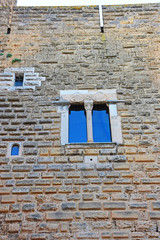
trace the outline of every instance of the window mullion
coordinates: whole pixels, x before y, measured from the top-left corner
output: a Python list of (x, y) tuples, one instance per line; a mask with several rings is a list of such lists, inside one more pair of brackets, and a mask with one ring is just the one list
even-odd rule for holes
[(92, 118), (92, 114), (93, 104), (93, 100), (85, 100), (84, 102), (84, 106), (86, 111), (87, 127), (87, 138), (88, 142), (93, 142), (93, 133)]

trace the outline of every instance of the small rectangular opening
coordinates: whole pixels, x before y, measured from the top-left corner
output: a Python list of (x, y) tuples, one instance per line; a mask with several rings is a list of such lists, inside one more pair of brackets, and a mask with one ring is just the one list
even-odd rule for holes
[(15, 74), (15, 82), (14, 86), (17, 86), (15, 87), (19, 86), (23, 86), (24, 74), (20, 74), (19, 73)]
[(7, 28), (7, 34), (10, 34), (11, 30), (11, 28)]
[(101, 27), (101, 33), (104, 33), (104, 27)]

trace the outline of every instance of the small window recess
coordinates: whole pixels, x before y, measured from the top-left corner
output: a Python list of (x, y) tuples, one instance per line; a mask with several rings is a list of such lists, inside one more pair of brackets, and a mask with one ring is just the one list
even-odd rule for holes
[(20, 151), (20, 147), (19, 144), (15, 143), (17, 144), (13, 144), (11, 148), (11, 156), (19, 156)]
[(12, 142), (8, 144), (7, 156), (10, 157), (20, 157), (22, 154), (22, 143), (20, 142)]
[(104, 33), (104, 27), (101, 27), (101, 33)]
[(17, 87), (22, 87), (23, 86), (24, 78), (24, 74), (22, 73), (18, 74), (20, 73), (16, 73), (15, 76), (15, 81), (14, 86)]
[(11, 30), (11, 28), (9, 26), (7, 29), (7, 34), (10, 34)]

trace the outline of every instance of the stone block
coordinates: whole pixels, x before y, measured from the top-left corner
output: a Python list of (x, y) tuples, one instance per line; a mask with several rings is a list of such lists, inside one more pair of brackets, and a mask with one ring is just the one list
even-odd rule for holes
[(102, 191), (105, 192), (121, 192), (122, 190), (121, 186), (104, 186), (103, 188), (102, 186)]
[(73, 202), (65, 202), (67, 203), (62, 203), (62, 210), (75, 210), (76, 208), (76, 204)]
[(117, 232), (113, 232), (113, 238), (118, 239), (128, 239), (129, 237), (129, 233), (128, 232), (124, 232), (120, 231), (122, 232), (118, 231)]
[(56, 157), (55, 158), (55, 163), (67, 163), (68, 161), (68, 157), (64, 156), (58, 156)]
[(22, 208), (23, 211), (28, 211), (26, 212), (30, 211), (34, 211), (35, 209), (35, 204), (31, 203), (27, 203), (23, 205)]
[(102, 211), (104, 212), (100, 211), (87, 211), (82, 215), (84, 215), (84, 219), (93, 220), (93, 221), (100, 220), (104, 220), (109, 218), (109, 212), (106, 212)]
[[(49, 193), (47, 194), (52, 193), (56, 193), (57, 192), (57, 188), (55, 187), (45, 187), (45, 193)], [(43, 193), (43, 190), (42, 191)]]
[(114, 169), (117, 170), (129, 170), (130, 168), (128, 164), (120, 163), (114, 163)]
[(108, 160), (112, 162), (126, 162), (126, 160), (127, 160), (125, 155), (115, 155), (111, 156), (108, 156)]
[(47, 167), (47, 166), (43, 164), (39, 164), (37, 165), (33, 165), (33, 171), (45, 171)]
[(79, 209), (82, 210), (101, 210), (102, 206), (100, 202), (80, 202), (79, 205)]
[(100, 187), (98, 186), (87, 186), (82, 188), (83, 192), (97, 192), (95, 193), (100, 192)]
[(22, 213), (8, 213), (7, 215), (6, 213), (5, 221), (8, 222), (21, 222), (23, 220), (23, 216)]
[(0, 175), (1, 177), (1, 179), (6, 179), (4, 180), (11, 179), (12, 179), (13, 176), (12, 173), (5, 173)]
[(102, 239), (110, 239), (111, 237), (111, 233), (109, 232), (102, 232), (101, 237), (102, 235)]
[(63, 171), (74, 171), (76, 168), (77, 167), (73, 164), (63, 164)]
[(50, 185), (51, 184), (51, 180), (39, 179), (40, 180), (35, 180), (35, 185), (40, 185), (38, 186), (45, 185)]
[(112, 219), (117, 220), (127, 220), (131, 221), (129, 220), (134, 220), (138, 219), (139, 215), (140, 214), (136, 211), (116, 211), (112, 212)]
[(143, 184), (160, 184), (160, 178), (151, 178), (147, 179), (143, 179), (141, 180)]
[(71, 193), (72, 191), (72, 187), (59, 187), (59, 193)]
[(69, 162), (72, 163), (82, 163), (83, 161), (83, 156), (79, 156), (77, 155), (75, 156), (70, 156), (69, 158)]
[(79, 172), (69, 172), (67, 174), (69, 179), (70, 178), (80, 178), (81, 177), (81, 173)]
[(60, 164), (48, 164), (48, 171), (58, 171), (62, 170), (62, 165)]
[(89, 180), (87, 179), (75, 179), (75, 185), (88, 185), (89, 184)]
[(85, 233), (81, 233), (77, 234), (77, 239), (87, 239), (85, 240), (89, 239), (93, 239), (91, 240), (96, 239), (98, 240), (99, 238), (99, 237), (98, 233), (90, 232), (83, 232)]
[(19, 232), (19, 228), (20, 228), (19, 224), (15, 223), (11, 223), (13, 224), (9, 224), (9, 227), (8, 232), (11, 233), (18, 233)]
[(160, 219), (160, 211), (156, 211), (152, 212), (149, 212), (149, 216), (151, 220), (155, 220), (153, 219), (158, 220)]
[(31, 236), (31, 240), (46, 240), (47, 238), (47, 234), (43, 233), (40, 233), (36, 234), (32, 234)]
[(142, 209), (146, 209), (147, 207), (147, 203), (143, 203), (139, 202), (141, 203), (129, 203), (129, 207), (131, 208), (135, 208), (138, 209), (138, 208)]
[(26, 179), (27, 180), (17, 180), (16, 182), (16, 186), (32, 186), (34, 184), (34, 180), (30, 180)]
[(98, 178), (98, 172), (94, 171), (92, 171), (86, 172), (86, 171), (82, 173), (83, 177), (86, 178)]
[(47, 212), (49, 213), (46, 213), (46, 220), (49, 221), (69, 221), (73, 219), (73, 213), (69, 212), (64, 212), (66, 213), (62, 212), (53, 212), (55, 213), (51, 212)]
[(20, 210), (20, 205), (18, 204), (12, 204), (11, 207), (11, 212), (19, 212)]
[(53, 163), (54, 161), (54, 157), (39, 157), (38, 162), (40, 164), (44, 164)]
[(22, 188), (15, 188), (15, 187), (12, 189), (12, 193), (15, 194), (28, 194), (30, 190), (31, 189), (26, 187)]
[(9, 204), (0, 204), (0, 213), (4, 213), (9, 212)]
[(123, 202), (104, 202), (103, 206), (104, 204), (104, 209), (107, 210), (118, 210), (125, 209), (126, 208), (126, 204)]
[(113, 167), (111, 163), (100, 163), (96, 164), (96, 168), (99, 172), (100, 171), (112, 170)]
[(38, 194), (43, 193), (43, 187), (31, 187), (30, 192), (33, 194), (37, 194), (40, 193)]
[(154, 210), (160, 210), (160, 202), (158, 201), (156, 202), (152, 202), (153, 211)]
[(151, 156), (147, 154), (145, 155), (139, 155), (135, 156), (135, 162), (154, 162), (155, 161), (154, 156)]
[(79, 163), (78, 165), (77, 163), (77, 169), (81, 171), (84, 171), (87, 170), (85, 171), (94, 170), (94, 165), (90, 164), (83, 164)]
[(80, 200), (81, 196), (80, 194), (76, 193), (75, 194), (71, 194), (67, 195), (67, 200), (70, 201), (75, 201)]
[(83, 194), (82, 197), (83, 201), (86, 201), (93, 200), (93, 196), (94, 198), (93, 194)]
[(1, 165), (0, 168), (0, 172), (9, 172), (11, 170), (11, 166), (9, 165)]
[(14, 166), (13, 167), (13, 172), (29, 172), (31, 170), (31, 166), (29, 165), (16, 165)]
[(42, 221), (43, 219), (43, 215), (39, 213), (33, 212), (35, 213), (28, 214), (26, 217), (27, 220), (30, 221)]
[(69, 224), (67, 223), (62, 223), (61, 225), (60, 223), (60, 228), (61, 232), (68, 232), (69, 230)]
[(54, 203), (44, 203), (40, 205), (39, 208), (40, 211), (52, 211), (50, 210), (55, 211), (57, 209), (57, 205)]
[(1, 203), (15, 203), (16, 199), (16, 196), (2, 196)]

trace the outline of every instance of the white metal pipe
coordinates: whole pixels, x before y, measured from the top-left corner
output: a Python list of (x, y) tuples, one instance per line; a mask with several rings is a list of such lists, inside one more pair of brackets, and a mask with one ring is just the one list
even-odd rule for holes
[(102, 5), (99, 5), (99, 11), (100, 23), (100, 27), (104, 27), (103, 22), (103, 18)]

